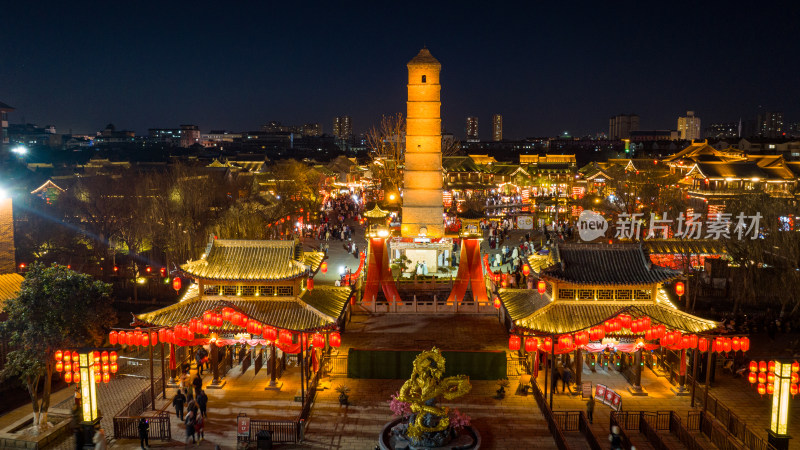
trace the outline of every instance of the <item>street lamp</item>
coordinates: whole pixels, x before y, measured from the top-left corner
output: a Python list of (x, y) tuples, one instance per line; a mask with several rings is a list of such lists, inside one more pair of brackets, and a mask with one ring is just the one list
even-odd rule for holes
[(28, 153), (28, 149), (22, 145), (18, 145), (18, 146), (11, 149), (11, 152), (14, 153), (19, 156), (23, 156), (27, 154)]
[(757, 387), (760, 395), (766, 393), (772, 395), (772, 410), (770, 416), (770, 427), (768, 431), (768, 443), (777, 450), (788, 450), (788, 443), (791, 438), (788, 434), (789, 397), (792, 391), (797, 392), (798, 372), (800, 372), (800, 365), (797, 361), (791, 362), (774, 360), (769, 362), (761, 361), (757, 364), (751, 361), (749, 380), (753, 385), (758, 381)]

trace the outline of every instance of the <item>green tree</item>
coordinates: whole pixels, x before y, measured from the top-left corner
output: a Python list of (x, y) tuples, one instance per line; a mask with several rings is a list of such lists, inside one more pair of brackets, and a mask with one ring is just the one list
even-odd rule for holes
[[(54, 368), (54, 352), (58, 349), (87, 346), (99, 346), (103, 342), (105, 334), (116, 321), (115, 313), (111, 306), (110, 285), (94, 280), (88, 275), (79, 273), (58, 265), (47, 266), (35, 262), (30, 268), (17, 297), (6, 302), (4, 309), (9, 318), (0, 325), (3, 334), (9, 338), (11, 347), (6, 365), (0, 375), (4, 379), (17, 376), (25, 385), (31, 398), (34, 417), (34, 427), (46, 426), (52, 376)], [(39, 396), (39, 383), (44, 378), (43, 390)]]

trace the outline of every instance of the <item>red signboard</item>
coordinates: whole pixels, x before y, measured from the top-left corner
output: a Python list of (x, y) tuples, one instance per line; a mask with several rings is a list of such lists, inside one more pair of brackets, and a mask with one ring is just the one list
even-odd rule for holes
[(240, 436), (249, 436), (250, 432), (250, 418), (246, 416), (238, 416), (237, 419), (237, 434)]

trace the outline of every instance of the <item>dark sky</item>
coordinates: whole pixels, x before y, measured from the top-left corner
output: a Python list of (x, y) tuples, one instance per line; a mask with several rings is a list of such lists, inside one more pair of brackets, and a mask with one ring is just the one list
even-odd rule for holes
[(384, 114), (405, 111), (406, 64), (425, 43), (442, 63), (442, 109), (445, 128), (463, 138), (466, 115), (479, 116), (481, 137), (488, 139), (491, 114), (503, 113), (506, 138), (552, 135), (565, 131), (578, 135), (607, 131), (609, 117), (626, 111), (640, 114), (642, 129), (675, 128), (677, 116), (692, 108), (705, 124), (754, 117), (760, 108), (784, 111), (787, 123), (800, 121), (800, 39), (797, 26), (800, 9), (797, 2), (546, 2), (525, 2), (521, 8), (501, 2), (310, 2), (224, 1), (208, 2), (35, 2), (18, 0), (0, 5), (0, 100), (17, 108), (10, 121), (55, 125), (59, 132), (95, 132), (110, 122), (144, 135), (149, 127), (173, 127), (183, 123), (197, 124), (202, 129), (252, 130), (273, 119), (289, 124), (319, 121), (330, 134), (334, 115), (351, 115), (356, 132), (363, 132)]

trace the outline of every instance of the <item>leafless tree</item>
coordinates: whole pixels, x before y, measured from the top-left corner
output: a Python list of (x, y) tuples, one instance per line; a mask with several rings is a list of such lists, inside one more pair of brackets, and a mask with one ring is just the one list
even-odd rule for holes
[(379, 127), (373, 126), (367, 133), (367, 143), (375, 170), (385, 179), (395, 186), (400, 186), (401, 176), (400, 168), (404, 159), (406, 123), (403, 113), (398, 113), (392, 116), (383, 115)]

